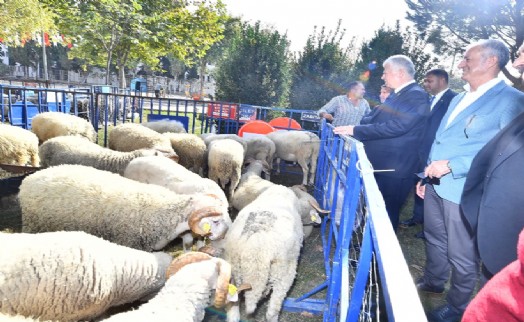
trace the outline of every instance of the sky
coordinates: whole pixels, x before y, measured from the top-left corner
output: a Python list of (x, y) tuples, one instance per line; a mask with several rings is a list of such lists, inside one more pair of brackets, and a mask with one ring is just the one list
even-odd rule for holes
[(352, 0), (222, 0), (230, 14), (234, 16), (240, 16), (246, 21), (255, 22), (259, 20), (265, 25), (272, 26), (281, 33), (287, 33), (287, 37), (291, 42), (290, 50), (295, 51), (302, 51), (309, 35), (313, 34), (314, 26), (320, 28), (325, 25), (326, 31), (335, 30), (338, 20), (342, 19), (342, 29), (346, 29), (342, 44), (345, 46), (354, 35), (359, 43), (372, 39), (375, 32), (383, 25), (393, 27), (396, 20), (400, 20), (401, 26), (406, 26), (410, 23), (405, 20), (407, 8), (405, 0), (362, 0), (358, 1)]

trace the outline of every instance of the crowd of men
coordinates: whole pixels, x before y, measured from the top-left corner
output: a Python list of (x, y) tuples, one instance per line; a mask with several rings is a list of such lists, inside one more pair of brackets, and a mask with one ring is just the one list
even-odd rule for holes
[[(375, 172), (375, 179), (384, 199), (393, 229), (397, 231), (401, 208), (415, 186), (416, 197), (413, 217), (399, 224), (407, 226), (424, 223), (419, 237), (425, 238), (426, 263), (423, 276), (416, 280), (416, 286), (422, 292), (442, 293), (446, 291), (445, 285), (449, 281), (445, 304), (426, 313), (429, 321), (495, 321), (489, 317), (494, 312), (517, 310), (513, 318), (504, 321), (524, 321), (524, 300), (522, 296), (511, 297), (505, 302), (492, 294), (507, 278), (492, 276), (505, 273), (505, 267), (517, 260), (517, 243), (519, 234), (524, 227), (524, 217), (520, 214), (524, 201), (519, 195), (519, 187), (524, 178), (524, 172), (521, 168), (524, 163), (524, 93), (507, 84), (499, 75), (510, 59), (509, 50), (502, 41), (490, 39), (472, 43), (467, 47), (458, 68), (462, 70), (462, 78), (466, 83), (464, 91), (457, 93), (448, 88), (448, 73), (441, 69), (432, 69), (425, 75), (423, 87), (416, 83), (414, 63), (405, 55), (393, 55), (383, 62), (384, 71), (382, 77), (385, 83), (381, 92), (381, 104), (371, 109), (364, 98), (365, 88), (362, 82), (351, 83), (347, 95), (337, 96), (319, 110), (319, 116), (333, 123), (335, 133), (349, 135), (363, 142), (367, 156), (375, 170), (390, 170)], [(524, 44), (519, 50), (520, 55), (512, 65), (524, 73)], [(481, 290), (470, 304), (480, 277)], [(489, 287), (496, 282), (497, 287)]]

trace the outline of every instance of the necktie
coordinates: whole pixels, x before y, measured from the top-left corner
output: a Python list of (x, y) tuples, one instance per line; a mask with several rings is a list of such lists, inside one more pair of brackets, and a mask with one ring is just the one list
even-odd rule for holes
[(436, 96), (432, 95), (429, 100), (429, 102), (430, 106), (431, 106), (435, 98), (435, 97)]

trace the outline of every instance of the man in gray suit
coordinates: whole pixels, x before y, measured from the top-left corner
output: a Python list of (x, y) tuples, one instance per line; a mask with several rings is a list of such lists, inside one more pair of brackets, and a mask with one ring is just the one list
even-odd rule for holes
[(462, 78), (467, 82), (466, 91), (453, 98), (436, 134), (424, 173), (427, 177), (440, 179), (438, 184), (417, 185), (417, 195), (424, 199), (424, 231), (426, 239), (426, 265), (423, 276), (417, 283), (417, 289), (424, 291), (442, 293), (451, 268), (451, 285), (446, 298), (448, 303), (428, 313), (428, 320), (433, 321), (459, 321), (473, 293), (478, 278), (479, 262), (475, 241), (462, 217), (459, 205), (465, 181), (473, 159), (483, 146), (519, 114), (524, 111), (524, 94), (508, 85), (502, 80), (496, 77), (509, 60), (509, 51), (502, 41), (496, 40), (482, 40), (467, 47), (464, 57), (458, 66), (463, 71)]

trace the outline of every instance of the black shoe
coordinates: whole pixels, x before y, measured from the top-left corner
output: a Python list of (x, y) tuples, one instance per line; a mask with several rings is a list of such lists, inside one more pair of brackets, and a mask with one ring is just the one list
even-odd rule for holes
[(438, 287), (427, 284), (423, 278), (419, 278), (416, 282), (415, 284), (418, 290), (430, 293), (434, 293), (439, 294), (444, 292), (444, 286)]
[(433, 322), (456, 322), (461, 320), (462, 316), (462, 312), (460, 312), (455, 309), (448, 304), (441, 306), (431, 311), (427, 314), (428, 321)]
[(399, 227), (404, 228), (406, 228), (414, 226), (418, 224), (420, 224), (419, 223), (415, 221), (411, 218), (410, 219), (403, 221), (402, 220), (399, 224)]
[(416, 238), (425, 239), (424, 231), (421, 231), (419, 232), (414, 235)]

